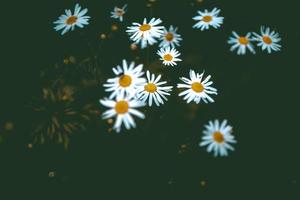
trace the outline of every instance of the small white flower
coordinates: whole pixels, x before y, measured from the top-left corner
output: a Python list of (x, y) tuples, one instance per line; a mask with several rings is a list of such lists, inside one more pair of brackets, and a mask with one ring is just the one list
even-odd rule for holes
[(111, 11), (111, 18), (120, 19), (118, 20), (122, 22), (123, 21), (123, 17), (126, 12), (127, 4), (125, 4), (122, 8), (114, 7), (114, 9), (115, 10)]
[(229, 125), (227, 125), (227, 120), (223, 120), (220, 125), (219, 119), (214, 121), (215, 122), (209, 121), (209, 125), (205, 125), (205, 130), (203, 131), (204, 135), (202, 138), (202, 142), (198, 145), (201, 146), (207, 146), (207, 151), (210, 152), (214, 151), (214, 156), (219, 156), (217, 155), (223, 156), (227, 156), (228, 154), (228, 149), (233, 151), (235, 149), (229, 144), (232, 143), (236, 143), (236, 141), (231, 133), (232, 133), (232, 127)]
[(135, 122), (132, 116), (133, 115), (138, 117), (139, 118), (144, 119), (145, 115), (141, 112), (135, 109), (142, 106), (146, 105), (142, 102), (137, 100), (131, 96), (127, 96), (125, 97), (121, 95), (117, 95), (116, 100), (106, 99), (100, 100), (100, 103), (104, 106), (110, 108), (102, 114), (102, 118), (105, 119), (116, 117), (116, 119), (113, 128), (115, 130), (119, 133), (121, 129), (121, 125), (124, 124), (126, 129), (130, 129), (131, 127), (135, 128), (136, 126)]
[(165, 27), (164, 30), (164, 32), (161, 38), (160, 37), (161, 43), (160, 42), (159, 47), (163, 48), (170, 47), (175, 48), (175, 46), (180, 46), (179, 42), (182, 40), (181, 35), (177, 33), (177, 27), (173, 27), (171, 24), (168, 31)]
[(184, 98), (182, 98), (188, 102), (186, 103), (191, 103), (189, 102), (193, 101), (198, 104), (201, 100), (202, 99), (205, 103), (214, 102), (214, 100), (208, 95), (211, 94), (217, 95), (217, 89), (216, 89), (210, 86), (214, 83), (211, 81), (209, 81), (211, 77), (210, 75), (208, 76), (203, 80), (202, 81), (204, 73), (204, 72), (200, 74), (195, 72), (194, 70), (190, 70), (189, 74), (190, 78), (190, 79), (183, 77), (179, 78), (185, 83), (183, 84), (179, 83), (178, 85), (177, 83), (177, 88), (183, 88), (187, 89), (182, 92), (178, 94), (180, 95), (178, 96), (184, 96)]
[(144, 83), (146, 79), (142, 77), (144, 73), (143, 70), (143, 66), (142, 64), (135, 66), (135, 62), (131, 62), (129, 66), (128, 65), (126, 61), (127, 60), (123, 60), (123, 66), (118, 66), (114, 68), (113, 69), (114, 74), (118, 77), (108, 79), (106, 83), (102, 85), (107, 88), (104, 90), (111, 93), (111, 94), (109, 98), (113, 98), (120, 95), (122, 96), (129, 95), (135, 95), (137, 86)]
[(157, 106), (160, 106), (160, 104), (164, 104), (164, 100), (167, 101), (166, 95), (170, 95), (170, 93), (168, 92), (172, 91), (173, 86), (162, 86), (168, 82), (164, 81), (159, 82), (161, 78), (161, 75), (158, 75), (155, 79), (155, 75), (153, 73), (152, 76), (148, 70), (146, 73), (147, 78), (147, 82), (138, 87), (137, 92), (137, 98), (142, 101), (145, 102), (146, 102), (148, 98), (148, 105), (151, 106), (152, 106), (152, 102), (154, 101)]
[(221, 10), (216, 8), (213, 9), (213, 10), (209, 12), (206, 8), (204, 11), (205, 12), (199, 11), (197, 11), (199, 15), (192, 18), (197, 21), (199, 21), (192, 27), (195, 28), (201, 29), (201, 31), (209, 29), (210, 26), (214, 27), (216, 29), (220, 27), (223, 23), (224, 17), (220, 17), (218, 16)]
[(133, 26), (127, 27), (127, 28), (126, 32), (130, 35), (130, 39), (136, 43), (136, 44), (141, 43), (141, 47), (142, 49), (146, 47), (148, 46), (146, 45), (152, 45), (158, 41), (156, 39), (160, 38), (163, 33), (163, 26), (156, 26), (162, 22), (160, 19), (158, 19), (152, 18), (148, 24), (146, 19), (145, 17), (142, 24), (138, 23), (132, 23)]
[(175, 48), (166, 47), (168, 48), (162, 48), (159, 50), (158, 50), (157, 54), (161, 57), (160, 60), (162, 60), (164, 65), (170, 66), (168, 65), (172, 65), (171, 66), (177, 65), (176, 61), (183, 61), (181, 60), (182, 59), (176, 58), (181, 55)]
[(72, 31), (75, 29), (75, 25), (83, 29), (84, 25), (88, 25), (89, 23), (90, 16), (83, 16), (87, 13), (88, 9), (86, 8), (82, 10), (81, 11), (81, 6), (78, 5), (80, 4), (76, 4), (75, 7), (73, 15), (70, 9), (66, 9), (65, 12), (65, 14), (62, 14), (57, 21), (54, 21), (54, 24), (56, 24), (54, 28), (57, 32), (58, 31), (62, 30), (61, 35), (63, 35), (70, 30)]
[(252, 38), (259, 43), (257, 45), (257, 46), (261, 46), (263, 51), (266, 50), (270, 53), (271, 53), (273, 49), (273, 51), (280, 51), (281, 46), (282, 45), (278, 44), (281, 40), (279, 34), (274, 31), (271, 31), (269, 27), (266, 28), (262, 26), (261, 29), (261, 35), (260, 35), (256, 33), (252, 33), (256, 36)]
[(237, 52), (238, 55), (245, 55), (247, 49), (254, 54), (255, 54), (255, 51), (253, 46), (251, 42), (253, 39), (251, 37), (251, 33), (247, 33), (246, 36), (240, 36), (234, 31), (232, 31), (233, 37), (230, 37), (227, 43), (232, 45), (230, 49), (231, 51), (235, 51), (233, 50), (238, 49)]

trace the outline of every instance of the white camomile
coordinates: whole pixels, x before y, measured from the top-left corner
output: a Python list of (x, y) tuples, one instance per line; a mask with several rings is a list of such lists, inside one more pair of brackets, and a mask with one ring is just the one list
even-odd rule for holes
[(187, 104), (193, 101), (198, 104), (199, 103), (200, 103), (202, 99), (204, 103), (212, 103), (215, 101), (209, 96), (212, 95), (217, 95), (217, 89), (211, 86), (214, 82), (210, 81), (211, 76), (209, 74), (206, 78), (202, 77), (204, 76), (204, 72), (200, 74), (195, 72), (194, 70), (190, 70), (189, 74), (189, 78), (183, 77), (179, 78), (185, 83), (179, 83), (177, 84), (177, 88), (181, 88), (186, 89), (180, 93), (179, 92), (179, 96), (184, 96), (183, 100), (186, 100)]
[(126, 33), (127, 32), (129, 34), (130, 38), (134, 43), (138, 44), (140, 43), (142, 49), (147, 47), (147, 45), (152, 45), (157, 42), (157, 39), (159, 39), (163, 33), (164, 26), (158, 26), (158, 25), (163, 22), (160, 19), (152, 18), (148, 23), (146, 18), (145, 17), (142, 24), (134, 22), (133, 24), (132, 22), (132, 26), (127, 27)]
[(85, 15), (88, 11), (88, 9), (86, 8), (81, 10), (81, 6), (78, 4), (75, 5), (74, 13), (72, 15), (72, 11), (70, 9), (66, 9), (65, 12), (65, 14), (62, 14), (59, 18), (59, 19), (53, 22), (55, 25), (54, 29), (57, 31), (58, 31), (62, 30), (61, 35), (63, 35), (67, 32), (71, 30), (72, 32), (75, 28), (75, 26), (82, 28), (85, 26), (83, 25), (88, 25), (89, 23), (90, 16), (85, 16)]
[(135, 95), (136, 91), (138, 85), (142, 84), (147, 80), (141, 76), (145, 75), (144, 74), (143, 67), (142, 63), (136, 66), (134, 62), (129, 63), (128, 65), (126, 60), (123, 60), (123, 66), (118, 66), (112, 69), (116, 77), (114, 78), (107, 79), (106, 83), (102, 85), (106, 88), (105, 91), (107, 92), (111, 92), (110, 97), (111, 99), (119, 95), (123, 96), (126, 95)]
[(122, 8), (116, 7), (115, 6), (113, 11), (111, 11), (111, 18), (117, 19), (121, 22), (123, 22), (123, 19), (126, 12), (127, 4), (125, 4)]
[(182, 55), (174, 48), (166, 47), (167, 48), (162, 48), (158, 50), (157, 54), (161, 57), (160, 60), (162, 60), (164, 65), (169, 66), (169, 65), (174, 66), (178, 64), (175, 62), (182, 61), (178, 56)]
[(281, 40), (279, 34), (274, 31), (270, 31), (272, 30), (268, 27), (264, 28), (262, 25), (260, 35), (256, 33), (253, 33), (254, 37), (253, 36), (253, 40), (258, 42), (257, 45), (257, 46), (261, 46), (261, 47), (263, 51), (266, 50), (269, 54), (273, 51), (280, 51), (282, 45), (278, 44)]
[(255, 52), (253, 44), (252, 45), (251, 41), (255, 41), (251, 38), (251, 33), (248, 33), (244, 36), (240, 36), (234, 31), (232, 31), (232, 34), (233, 36), (229, 38), (228, 43), (232, 45), (230, 49), (230, 51), (235, 51), (237, 48), (237, 54), (240, 55), (245, 55), (246, 53), (247, 48), (251, 53), (255, 54)]
[(168, 30), (165, 27), (162, 37), (160, 39), (161, 41), (159, 45), (160, 48), (164, 48), (169, 47), (175, 48), (175, 46), (180, 46), (179, 42), (182, 40), (181, 35), (177, 33), (177, 27), (174, 27), (171, 25)]
[(210, 25), (211, 26), (216, 29), (220, 27), (223, 23), (224, 17), (219, 17), (220, 9), (215, 8), (211, 11), (209, 11), (206, 9), (203, 11), (197, 11), (199, 15), (196, 16), (192, 18), (198, 22), (192, 27), (195, 28), (200, 29), (201, 31), (209, 29)]
[(139, 118), (144, 119), (145, 115), (141, 112), (136, 109), (137, 108), (142, 107), (146, 104), (129, 95), (125, 97), (121, 95), (118, 95), (115, 100), (113, 100), (106, 98), (102, 100), (100, 100), (100, 103), (104, 106), (110, 108), (102, 114), (102, 119), (107, 119), (115, 117), (115, 122), (113, 126), (113, 129), (117, 131), (115, 132), (120, 132), (123, 123), (126, 129), (135, 128), (136, 124), (132, 116), (135, 116)]
[(218, 156), (227, 156), (228, 154), (228, 150), (229, 150), (233, 151), (234, 149), (231, 144), (236, 143), (236, 139), (235, 141), (233, 134), (232, 136), (232, 128), (231, 126), (227, 124), (227, 120), (224, 120), (221, 122), (218, 120), (213, 121), (208, 121), (210, 122), (206, 125), (205, 126), (205, 130), (203, 131), (204, 137), (203, 135), (202, 140), (199, 144), (199, 146), (207, 146), (207, 152), (213, 152), (215, 157)]
[(147, 102), (148, 100), (148, 105), (152, 107), (153, 100), (157, 106), (160, 106), (160, 104), (164, 104), (164, 101), (168, 101), (167, 100), (166, 96), (168, 96), (171, 94), (168, 92), (172, 91), (173, 86), (163, 86), (168, 82), (164, 81), (160, 81), (161, 77), (161, 74), (156, 77), (148, 71), (146, 72), (147, 82), (143, 84), (137, 88), (137, 98), (143, 102)]

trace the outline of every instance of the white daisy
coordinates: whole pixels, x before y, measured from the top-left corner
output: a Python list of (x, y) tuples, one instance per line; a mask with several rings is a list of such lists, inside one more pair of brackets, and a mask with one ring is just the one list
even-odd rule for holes
[(223, 23), (224, 17), (220, 17), (218, 16), (221, 10), (216, 8), (213, 9), (213, 10), (209, 12), (206, 8), (203, 13), (202, 11), (197, 11), (199, 15), (198, 15), (192, 18), (197, 21), (198, 21), (194, 26), (193, 24), (193, 28), (197, 28), (202, 30), (201, 31), (208, 29), (209, 29), (210, 26), (214, 27), (216, 29), (220, 27)]
[(183, 84), (177, 84), (177, 88), (183, 88), (187, 89), (182, 92), (178, 94), (180, 95), (178, 96), (185, 96), (183, 99), (187, 101), (188, 104), (192, 101), (193, 101), (198, 104), (201, 100), (202, 99), (205, 103), (214, 102), (214, 100), (208, 95), (211, 94), (217, 95), (217, 89), (216, 89), (210, 86), (214, 83), (211, 81), (209, 81), (211, 77), (210, 75), (208, 76), (202, 81), (204, 73), (204, 72), (200, 74), (195, 72), (194, 70), (190, 70), (189, 74), (190, 78), (190, 79), (183, 77), (179, 78), (185, 83)]
[(205, 130), (203, 131), (204, 135), (202, 138), (202, 142), (198, 145), (201, 146), (207, 146), (207, 151), (209, 152), (213, 151), (214, 152), (214, 156), (219, 156), (217, 155), (223, 156), (227, 156), (228, 154), (228, 149), (233, 151), (235, 149), (229, 144), (232, 143), (236, 143), (236, 141), (231, 133), (232, 133), (232, 127), (229, 125), (227, 125), (227, 120), (223, 120), (221, 124), (220, 124), (219, 120), (215, 120), (214, 122), (210, 121), (208, 125), (205, 125)]
[(100, 100), (100, 103), (110, 109), (106, 111), (102, 114), (102, 118), (105, 119), (111, 118), (116, 116), (116, 119), (113, 128), (114, 129), (119, 133), (121, 129), (121, 125), (124, 124), (126, 129), (130, 129), (131, 127), (135, 128), (137, 126), (136, 125), (132, 117), (132, 115), (134, 115), (144, 120), (145, 116), (142, 112), (141, 112), (135, 109), (135, 108), (142, 107), (145, 105), (143, 102), (139, 101), (131, 96), (130, 95), (125, 97), (121, 95), (117, 95), (116, 100), (106, 99)]
[(256, 53), (254, 49), (254, 47), (251, 42), (253, 39), (251, 37), (251, 33), (247, 33), (246, 36), (240, 36), (234, 31), (232, 31), (233, 37), (230, 37), (228, 41), (228, 44), (232, 44), (230, 50), (233, 51), (236, 49), (238, 49), (237, 52), (238, 55), (244, 55), (246, 54), (246, 50), (248, 49), (254, 54)]
[(162, 48), (159, 50), (158, 50), (157, 54), (161, 57), (160, 60), (162, 60), (164, 65), (170, 66), (168, 65), (172, 65), (171, 66), (177, 65), (176, 61), (183, 61), (181, 60), (182, 59), (176, 58), (181, 55), (175, 48), (166, 47), (168, 48)]
[(119, 19), (122, 23), (123, 19), (123, 17), (126, 12), (127, 4), (125, 4), (122, 8), (114, 7), (114, 9), (115, 10), (111, 11), (111, 18)]
[(171, 46), (169, 47), (175, 48), (175, 46), (180, 46), (179, 43), (182, 39), (180, 34), (177, 33), (177, 27), (173, 27), (171, 24), (168, 31), (165, 27), (164, 30), (164, 32), (161, 38), (160, 37), (161, 43), (160, 42), (159, 47), (164, 48)]
[(274, 31), (271, 31), (269, 27), (266, 28), (262, 26), (261, 29), (261, 35), (260, 35), (256, 33), (252, 33), (256, 36), (253, 39), (258, 42), (257, 46), (262, 46), (262, 50), (266, 50), (267, 48), (268, 53), (271, 53), (272, 49), (274, 51), (280, 51), (281, 45), (277, 43), (281, 41), (281, 39), (279, 36), (279, 34)]
[(114, 98), (115, 96), (122, 95), (122, 96), (127, 95), (135, 95), (137, 86), (144, 83), (147, 80), (141, 76), (145, 73), (141, 70), (143, 70), (143, 66), (142, 64), (135, 66), (135, 62), (131, 62), (129, 66), (128, 65), (126, 61), (127, 60), (123, 60), (123, 66), (118, 66), (114, 68), (113, 69), (114, 74), (118, 76), (117, 77), (108, 79), (106, 83), (102, 85), (107, 88), (104, 90), (111, 93), (110, 98)]
[(153, 100), (158, 107), (160, 104), (164, 104), (164, 100), (167, 101), (166, 95), (171, 95), (168, 92), (172, 91), (173, 86), (161, 86), (167, 83), (168, 82), (164, 81), (159, 82), (161, 78), (161, 75), (158, 75), (155, 79), (155, 75), (153, 73), (152, 76), (148, 70), (146, 73), (147, 78), (147, 82), (144, 84), (138, 87), (137, 92), (137, 98), (142, 101), (145, 102), (146, 102), (148, 98), (148, 105), (151, 106), (152, 106), (152, 104)]
[(70, 9), (66, 9), (65, 12), (65, 14), (61, 15), (58, 20), (53, 23), (56, 24), (54, 28), (57, 31), (63, 30), (61, 33), (61, 35), (63, 35), (70, 30), (72, 31), (76, 28), (74, 27), (77, 26), (81, 28), (83, 28), (84, 25), (88, 25), (89, 23), (90, 16), (83, 16), (87, 13), (88, 9), (86, 8), (82, 10), (81, 11), (81, 6), (78, 5), (80, 4), (76, 4), (75, 7), (73, 15)]
[(136, 43), (141, 43), (141, 48), (145, 48), (148, 44), (151, 45), (152, 45), (158, 41), (156, 39), (160, 38), (163, 33), (163, 26), (156, 26), (162, 22), (160, 19), (158, 19), (152, 18), (148, 24), (146, 18), (144, 18), (144, 20), (142, 24), (136, 23), (132, 23), (133, 26), (127, 28), (126, 32), (130, 35), (130, 39)]

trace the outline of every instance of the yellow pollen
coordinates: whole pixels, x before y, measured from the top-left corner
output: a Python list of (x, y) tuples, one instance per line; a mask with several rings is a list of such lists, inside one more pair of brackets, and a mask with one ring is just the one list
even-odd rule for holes
[(123, 87), (127, 87), (131, 85), (132, 79), (129, 75), (124, 75), (126, 74), (122, 75), (119, 79), (119, 85)]
[(167, 54), (163, 56), (163, 59), (166, 61), (172, 61), (173, 60), (173, 56), (169, 54)]
[(262, 38), (263, 42), (269, 45), (272, 44), (272, 39), (271, 38), (267, 36), (263, 36)]
[(240, 37), (239, 39), (239, 43), (243, 45), (247, 45), (249, 42), (249, 40), (245, 37)]
[(207, 15), (208, 16), (204, 16), (202, 19), (203, 21), (207, 23), (212, 21), (212, 17)]
[(224, 142), (224, 137), (222, 133), (218, 131), (217, 131), (213, 133), (213, 137), (215, 142), (220, 143)]
[(115, 111), (119, 114), (123, 114), (127, 112), (128, 112), (129, 106), (127, 102), (123, 100), (119, 101), (118, 101), (115, 106)]
[(198, 93), (202, 92), (204, 89), (203, 85), (202, 84), (198, 82), (193, 82), (195, 83), (192, 83), (191, 87), (193, 91), (197, 92)]
[(169, 33), (171, 32), (167, 33), (165, 36), (165, 39), (168, 41), (172, 41), (174, 37), (173, 33)]
[(71, 25), (75, 23), (76, 23), (76, 22), (78, 18), (75, 16), (71, 16), (66, 20), (66, 24)]
[(151, 29), (151, 25), (148, 24), (144, 24), (139, 27), (140, 31), (147, 31)]
[(152, 83), (148, 83), (148, 84), (144, 86), (145, 91), (150, 92), (148, 93), (152, 93), (156, 92), (157, 88), (157, 86), (156, 85)]

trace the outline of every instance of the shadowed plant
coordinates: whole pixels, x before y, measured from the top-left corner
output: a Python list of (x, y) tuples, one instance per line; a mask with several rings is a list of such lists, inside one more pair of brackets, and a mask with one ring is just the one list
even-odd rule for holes
[(45, 143), (47, 140), (57, 142), (55, 143), (63, 144), (66, 149), (68, 148), (71, 134), (82, 131), (86, 129), (87, 122), (90, 121), (95, 114), (99, 114), (98, 110), (93, 108), (93, 104), (84, 104), (80, 102), (75, 100), (75, 94), (76, 90), (74, 87), (66, 85), (56, 87), (46, 87), (42, 89), (42, 94), (38, 97), (34, 98), (30, 105), (31, 110), (34, 117), (33, 126), (34, 143)]

